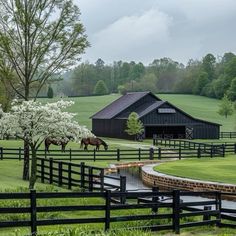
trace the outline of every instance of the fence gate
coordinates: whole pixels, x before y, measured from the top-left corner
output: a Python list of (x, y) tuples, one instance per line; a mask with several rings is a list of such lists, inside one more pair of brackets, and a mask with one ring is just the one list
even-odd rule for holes
[(186, 139), (193, 139), (193, 128), (189, 127), (186, 127)]

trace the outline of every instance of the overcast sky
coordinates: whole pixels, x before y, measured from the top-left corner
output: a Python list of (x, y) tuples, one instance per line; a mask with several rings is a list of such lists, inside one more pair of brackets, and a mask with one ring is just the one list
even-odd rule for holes
[(81, 20), (85, 27), (91, 47), (86, 52), (83, 56), (83, 61), (88, 60), (93, 63), (99, 58), (102, 58), (107, 64), (118, 60), (129, 61), (133, 60), (137, 62), (140, 61), (146, 64), (150, 63), (155, 59), (163, 57), (169, 57), (185, 64), (191, 58), (196, 59), (200, 59), (208, 53), (212, 53), (216, 56), (230, 51), (236, 53), (236, 0), (75, 0), (81, 11)]

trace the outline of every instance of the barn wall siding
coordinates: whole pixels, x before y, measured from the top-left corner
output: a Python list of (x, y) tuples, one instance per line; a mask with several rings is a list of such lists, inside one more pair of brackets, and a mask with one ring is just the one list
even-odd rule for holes
[(108, 120), (97, 119), (93, 119), (92, 122), (92, 132), (97, 136), (107, 137), (122, 138), (130, 138), (130, 136), (125, 132), (126, 126), (126, 120), (120, 120), (116, 119)]

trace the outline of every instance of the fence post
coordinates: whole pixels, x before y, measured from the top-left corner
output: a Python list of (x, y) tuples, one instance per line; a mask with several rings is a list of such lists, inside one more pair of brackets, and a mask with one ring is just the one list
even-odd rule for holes
[(120, 149), (117, 149), (117, 161), (120, 161)]
[[(152, 188), (152, 191), (154, 196), (152, 198), (152, 203), (157, 204), (159, 199), (158, 194), (159, 188), (155, 186)], [(158, 212), (158, 208), (156, 204), (155, 206), (152, 207), (152, 212), (156, 214)]]
[(179, 146), (179, 160), (181, 160), (181, 146)]
[(139, 148), (138, 151), (138, 157), (140, 161), (141, 159), (141, 148)]
[(111, 201), (111, 190), (106, 190), (106, 198), (105, 213), (105, 231), (108, 231), (110, 228), (110, 217)]
[(69, 157), (71, 163), (72, 160), (72, 151), (70, 147), (69, 152)]
[(161, 159), (161, 148), (159, 146), (158, 151), (158, 159)]
[(172, 219), (173, 223), (173, 231), (177, 234), (181, 233), (180, 232), (180, 191), (178, 190), (173, 190), (173, 221)]
[(53, 182), (53, 160), (51, 157), (49, 160), (49, 183), (52, 184)]
[[(120, 176), (120, 191), (121, 193), (125, 193), (126, 191), (126, 176)], [(126, 197), (125, 196), (121, 196), (120, 198), (120, 202), (121, 204), (125, 204), (126, 200)]]
[(31, 212), (30, 210), (31, 216), (31, 234), (32, 236), (36, 236), (37, 234), (37, 216), (36, 199), (36, 190), (30, 190), (30, 206)]
[(88, 175), (89, 187), (89, 192), (92, 192), (93, 190), (93, 168), (89, 166), (88, 168), (89, 174), (88, 172), (89, 177)]
[[(204, 214), (203, 217), (203, 221), (207, 221), (211, 219), (211, 215), (208, 213), (209, 214)], [(212, 208), (211, 206), (204, 206), (204, 211), (208, 211), (213, 209)]]
[(222, 203), (221, 199), (222, 201), (221, 196), (221, 192), (216, 192), (216, 207), (215, 205), (216, 210), (220, 211), (219, 212), (218, 217), (219, 222), (215, 224), (218, 226), (220, 226), (221, 222), (221, 213)]
[(93, 159), (95, 163), (96, 160), (96, 149), (94, 149), (93, 152)]
[(104, 169), (102, 169), (100, 173), (100, 184), (101, 192), (105, 191), (104, 190)]
[(225, 157), (225, 146), (226, 145), (222, 144), (222, 156)]
[(21, 161), (21, 154), (22, 150), (20, 146), (19, 148), (19, 161)]
[(44, 160), (46, 160), (42, 158), (41, 161), (41, 183), (44, 183), (44, 173), (45, 171), (44, 172), (45, 168), (44, 170), (45, 164)]
[(236, 142), (234, 145), (234, 152), (236, 155)]
[(201, 158), (201, 151), (200, 146), (197, 150), (197, 157), (200, 158)]
[(0, 147), (0, 157), (2, 161), (3, 159), (3, 147)]
[(80, 164), (81, 169), (80, 172), (80, 176), (81, 188), (85, 188), (85, 164), (86, 163), (82, 162)]
[(72, 162), (68, 163), (68, 189), (71, 189), (72, 188), (72, 184), (71, 171), (72, 167), (71, 169), (72, 165), (71, 163)]
[(210, 154), (211, 159), (213, 156), (213, 147), (211, 145)]
[(58, 162), (58, 186), (62, 186), (62, 162)]
[(149, 153), (149, 160), (153, 160), (154, 156), (154, 149), (152, 148), (150, 148)]

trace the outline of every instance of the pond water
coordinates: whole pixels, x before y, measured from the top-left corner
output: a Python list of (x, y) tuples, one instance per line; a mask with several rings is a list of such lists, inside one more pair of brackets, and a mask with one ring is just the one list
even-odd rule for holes
[[(142, 182), (141, 175), (141, 167), (130, 167), (128, 168), (123, 168), (118, 171), (118, 173), (113, 173), (109, 175), (114, 176), (126, 176), (126, 189), (129, 191), (144, 191), (151, 190), (151, 188), (147, 186)], [(189, 196), (185, 196), (180, 198), (185, 202), (198, 201), (205, 201), (209, 200), (208, 198), (204, 197)], [(234, 209), (236, 210), (236, 201), (222, 200), (222, 206), (223, 208)], [(115, 180), (109, 180), (110, 183), (114, 184), (119, 185), (119, 181)], [(214, 205), (213, 208), (214, 210)]]

